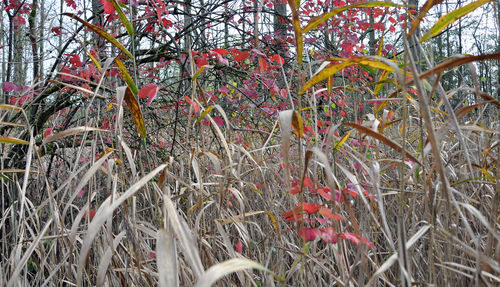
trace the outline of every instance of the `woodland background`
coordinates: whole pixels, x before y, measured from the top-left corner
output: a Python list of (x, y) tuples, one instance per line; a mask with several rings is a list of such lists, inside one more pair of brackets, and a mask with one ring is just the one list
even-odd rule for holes
[(500, 138), (499, 134), (500, 24), (499, 1), (368, 2), (336, 0), (197, 0), (175, 1), (150, 0), (34, 1), (5, 0), (0, 3), (1, 100), (0, 109), (1, 184), (0, 223), (0, 286), (212, 286), (424, 286), (498, 286), (500, 282)]

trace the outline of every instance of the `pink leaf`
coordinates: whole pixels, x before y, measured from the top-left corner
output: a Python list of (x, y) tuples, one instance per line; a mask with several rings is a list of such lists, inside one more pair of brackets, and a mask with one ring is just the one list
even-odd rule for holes
[(3, 84), (3, 88), (4, 92), (18, 91), (22, 88), (21, 87), (11, 82), (4, 82)]
[(300, 228), (299, 231), (299, 236), (301, 237), (305, 237), (305, 241), (308, 242), (313, 241), (320, 236), (321, 236), (321, 231), (317, 228)]
[(223, 122), (224, 124), (222, 117), (213, 117), (213, 119), (217, 125), (217, 126), (222, 127), (223, 127)]
[(157, 96), (158, 90), (159, 89), (157, 85), (153, 83), (151, 83), (143, 87), (139, 92), (139, 98), (148, 98), (148, 100), (146, 106), (149, 106), (151, 103), (155, 98)]
[(321, 232), (321, 236), (322, 240), (328, 243), (337, 243), (338, 239), (335, 231), (333, 227), (327, 227), (320, 230)]

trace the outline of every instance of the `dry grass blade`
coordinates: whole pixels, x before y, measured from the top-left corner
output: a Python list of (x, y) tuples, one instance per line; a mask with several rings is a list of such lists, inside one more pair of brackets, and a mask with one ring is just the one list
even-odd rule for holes
[(486, 102), (481, 102), (477, 104), (472, 105), (463, 107), (456, 111), (455, 112), (456, 118), (459, 119), (463, 117), (468, 113), (473, 110), (483, 105), (490, 103), (492, 103), (492, 101), (484, 101)]
[(458, 58), (446, 61), (438, 65), (431, 69), (426, 71), (419, 75), (419, 79), (424, 79), (434, 74), (441, 72), (446, 69), (460, 66), (469, 63), (477, 61), (494, 60), (500, 60), (500, 54), (486, 54), (484, 55), (463, 55)]
[(0, 104), (0, 109), (7, 109), (20, 111), (24, 110), (21, 108), (13, 105), (5, 104)]
[[(95, 92), (82, 87), (54, 80), (49, 80), (49, 82), (62, 85), (79, 91), (85, 93), (92, 95), (95, 94), (97, 98), (104, 99), (105, 99), (105, 97), (96, 93), (97, 91)], [(75, 76), (69, 74), (63, 73), (57, 73), (64, 76), (68, 76), (75, 77)], [(85, 80), (84, 78), (83, 80)]]
[(7, 125), (17, 127), (25, 127), (25, 125), (24, 124), (16, 123), (1, 121), (0, 120), (0, 125)]
[(123, 231), (117, 235), (113, 241), (113, 246), (108, 246), (108, 247), (104, 254), (100, 259), (100, 261), (98, 269), (97, 278), (96, 282), (97, 282), (96, 286), (104, 286), (105, 284), (105, 276), (112, 258), (113, 254), (117, 247), (120, 242), (126, 234), (126, 233), (127, 232)]
[[(378, 276), (380, 275), (389, 269), (398, 259), (398, 253), (395, 253), (389, 257), (377, 270), (370, 279), (367, 285), (365, 286), (374, 286), (375, 282), (373, 281), (377, 280)], [(432, 225), (426, 225), (422, 227), (421, 227), (419, 231), (412, 236), (405, 244), (405, 246), (406, 250), (407, 250), (413, 246), (428, 230), (431, 226)]]
[(50, 218), (47, 222), (42, 230), (41, 230), (39, 234), (24, 253), (21, 259), (15, 267), (15, 268), (10, 279), (7, 284), (7, 287), (10, 287), (18, 284), (15, 283), (18, 282), (18, 278), (21, 271), (26, 268), (26, 264), (31, 255), (45, 234), (47, 230), (51, 224), (53, 218)]
[(43, 144), (46, 144), (66, 137), (80, 133), (94, 131), (105, 132), (109, 132), (111, 131), (98, 128), (96, 128), (83, 126), (79, 126), (81, 127), (70, 128), (48, 137), (43, 140)]
[(159, 278), (159, 287), (171, 287), (179, 286), (178, 277), (177, 253), (176, 248), (176, 244), (173, 232), (168, 229), (160, 229), (158, 233), (157, 244), (157, 251), (156, 255), (158, 268)]
[(499, 243), (500, 241), (500, 232), (491, 226), (487, 219), (478, 209), (473, 206), (469, 204), (459, 204), (461, 205), (467, 209), (470, 213), (479, 219), (479, 220), (497, 240)]
[(180, 218), (172, 202), (168, 196), (164, 195), (163, 197), (165, 206), (167, 211), (167, 215), (170, 223), (180, 243), (183, 248), (184, 255), (191, 266), (193, 272), (197, 280), (204, 274), (204, 270), (202, 262), (200, 257), (198, 253), (198, 249), (195, 244), (190, 231), (186, 229), (187, 224)]
[(279, 113), (280, 126), (282, 131), (281, 136), (281, 152), (284, 160), (286, 175), (285, 180), (289, 189), (291, 187), (290, 180), (290, 174), (289, 157), (291, 130), (291, 126), (294, 110), (286, 110), (288, 111), (283, 111)]
[(87, 255), (91, 247), (93, 241), (95, 237), (104, 223), (113, 213), (115, 209), (121, 205), (124, 201), (130, 197), (155, 176), (162, 170), (166, 167), (166, 164), (163, 164), (156, 168), (133, 185), (128, 189), (118, 198), (111, 204), (106, 207), (104, 206), (110, 203), (107, 199), (101, 206), (88, 227), (88, 231), (84, 238), (80, 254), (79, 259), (77, 270), (77, 286), (83, 286), (83, 270), (86, 260)]
[[(344, 123), (344, 125), (349, 126), (356, 129), (361, 132), (366, 134), (380, 141), (401, 153), (402, 151), (402, 147), (396, 143), (392, 141), (386, 137), (364, 126), (354, 123)], [(406, 156), (412, 160), (420, 165), (423, 165), (416, 158), (407, 151), (405, 151), (405, 156)]]
[(292, 12), (292, 22), (294, 30), (297, 52), (298, 66), (300, 67), (302, 62), (303, 44), (303, 39), (302, 30), (300, 26), (299, 11), (296, 2), (293, 0), (288, 0), (289, 5)]
[[(0, 169), (0, 173), (24, 173), (27, 171), (24, 169), (2, 169), (1, 171)], [(38, 173), (38, 171), (36, 170), (30, 170), (29, 173), (32, 174)]]
[(285, 281), (284, 280), (265, 267), (258, 263), (247, 259), (241, 258), (234, 258), (215, 265), (209, 268), (204, 274), (198, 281), (195, 287), (209, 287), (221, 278), (231, 273), (248, 269), (256, 269), (271, 273), (274, 277), (281, 281)]
[(122, 140), (120, 138), (120, 142), (129, 162), (130, 168), (132, 173), (133, 179), (135, 179), (137, 175), (137, 172), (132, 153), (130, 149), (126, 143)]

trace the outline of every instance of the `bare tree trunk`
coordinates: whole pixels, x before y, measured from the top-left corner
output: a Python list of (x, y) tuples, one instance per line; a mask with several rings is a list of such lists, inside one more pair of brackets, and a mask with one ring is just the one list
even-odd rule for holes
[(23, 65), (24, 59), (23, 61), (24, 49), (24, 26), (18, 26), (17, 29), (14, 29), (13, 46), (13, 54), (14, 70), (14, 74), (13, 81), (19, 85), (23, 85), (25, 80), (25, 71)]
[(33, 82), (39, 75), (39, 69), (40, 58), (38, 52), (36, 26), (36, 18), (38, 1), (37, 0), (33, 0), (31, 13), (30, 14), (28, 18), (29, 28), (29, 38), (31, 45), (32, 50), (33, 66)]
[(285, 23), (284, 22), (286, 18), (286, 4), (279, 2), (281, 1), (276, 1), (275, 6), (274, 26), (275, 38), (278, 43), (277, 42), (276, 48), (279, 50), (283, 50), (284, 46), (286, 43), (287, 28)]
[(229, 46), (229, 27), (228, 23), (230, 19), (231, 18), (229, 14), (229, 11), (226, 6), (225, 9), (225, 11), (224, 16), (225, 14), (224, 31), (224, 44), (225, 48), (228, 48)]
[(259, 46), (259, 39), (258, 34), (259, 34), (260, 8), (260, 1), (258, 0), (254, 0), (254, 37), (255, 47), (258, 48)]
[(375, 48), (374, 48), (376, 43), (375, 36), (375, 30), (373, 27), (374, 21), (373, 14), (373, 10), (372, 13), (369, 14), (369, 21), (371, 29), (369, 32), (369, 51), (370, 55), (375, 55)]
[(44, 52), (45, 54), (44, 48), (45, 38), (44, 40), (45, 34), (45, 24), (46, 18), (45, 11), (44, 6), (45, 8), (45, 0), (41, 0), (39, 6), (40, 23), (39, 36), (40, 41), (41, 39), (39, 46), (39, 51), (38, 53), (40, 61), (39, 73), (42, 77), (44, 73)]

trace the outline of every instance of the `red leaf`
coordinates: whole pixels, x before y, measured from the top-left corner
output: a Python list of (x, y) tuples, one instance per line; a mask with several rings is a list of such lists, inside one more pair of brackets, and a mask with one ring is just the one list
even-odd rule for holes
[(359, 246), (362, 243), (366, 245), (371, 248), (374, 248), (374, 246), (368, 239), (364, 238), (361, 237), (353, 233), (347, 232), (345, 233), (340, 233), (339, 236), (344, 239), (349, 240), (355, 243)]
[(146, 106), (149, 106), (154, 99), (157, 95), (158, 90), (158, 86), (156, 84), (152, 83), (150, 83), (142, 88), (139, 92), (139, 98), (148, 98), (148, 100)]
[(62, 27), (60, 26), (56, 27), (51, 28), (51, 32), (56, 36), (63, 34), (62, 33), (62, 29), (61, 31)]
[[(313, 214), (317, 212), (321, 207), (322, 206), (317, 204), (311, 203), (312, 204), (306, 203), (302, 203), (302, 206), (303, 210), (309, 214)], [(299, 202), (299, 207), (297, 208), (300, 208), (300, 204)]]
[(199, 108), (197, 104), (191, 101), (191, 99), (187, 96), (185, 96), (186, 101), (191, 105), (192, 105), (195, 111), (195, 113), (198, 113), (199, 112)]
[(203, 57), (201, 57), (196, 60), (197, 67), (199, 68), (203, 66), (208, 65), (209, 63), (207, 59), (207, 56), (204, 52)]
[(296, 221), (302, 219), (302, 214), (296, 214), (291, 216), (285, 217), (285, 219), (283, 220), (288, 221)]
[(359, 237), (353, 233), (347, 232), (343, 233), (340, 233), (340, 237), (346, 240), (349, 240), (357, 244), (358, 245), (360, 245), (361, 241)]
[(280, 64), (283, 65), (285, 62), (283, 58), (277, 54), (274, 54), (271, 59), (271, 61), (275, 61)]
[(74, 0), (65, 0), (65, 2), (67, 6), (72, 8), (75, 9), (76, 9), (76, 4)]
[(239, 51), (239, 54), (235, 56), (234, 60), (240, 62), (241, 62), (247, 59), (250, 55), (250, 53), (246, 51)]
[(235, 251), (240, 254), (242, 254), (243, 246), (241, 241), (239, 240), (238, 240), (235, 245)]
[(115, 10), (114, 6), (112, 2), (107, 0), (100, 0), (100, 3), (104, 5), (104, 12), (107, 14), (111, 14), (115, 12)]
[(321, 187), (317, 189), (316, 192), (317, 193), (325, 199), (329, 201), (333, 200), (332, 199), (331, 193), (329, 189)]
[(83, 65), (83, 64), (80, 59), (80, 57), (76, 54), (71, 54), (70, 57), (69, 61), (71, 64), (73, 68), (80, 67)]
[(308, 177), (305, 177), (304, 180), (303, 185), (307, 187), (313, 188), (313, 184), (312, 180)]
[(268, 64), (264, 58), (260, 57), (258, 58), (260, 73), (262, 73), (267, 69), (268, 65)]
[(224, 56), (230, 53), (225, 49), (215, 48), (216, 49), (212, 49), (212, 51), (221, 55)]
[[(97, 212), (93, 209), (90, 209), (90, 221), (92, 220), (96, 213)], [(85, 219), (87, 219), (87, 213), (86, 211), (83, 217)]]
[(54, 128), (47, 128), (43, 136), (45, 138), (49, 136), (52, 132)]

